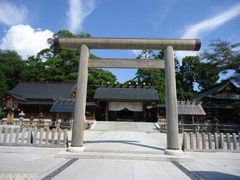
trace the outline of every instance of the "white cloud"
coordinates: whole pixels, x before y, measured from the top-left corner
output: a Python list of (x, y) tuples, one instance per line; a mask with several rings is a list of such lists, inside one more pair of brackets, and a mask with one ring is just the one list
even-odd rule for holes
[(134, 55), (139, 56), (142, 51), (140, 50), (130, 50)]
[(95, 5), (94, 0), (69, 0), (69, 11), (67, 12), (69, 27), (70, 31), (73, 32), (78, 33), (76, 32), (82, 29), (82, 25), (86, 17), (91, 14), (95, 7)]
[[(236, 17), (240, 15), (240, 3), (238, 3), (225, 11), (215, 16), (204, 20), (196, 24), (192, 25), (190, 25), (187, 29), (187, 31), (183, 34), (181, 38), (200, 38), (200, 37), (202, 34), (203, 33), (212, 31)], [(197, 55), (198, 52), (194, 51), (196, 52), (190, 51), (192, 52), (186, 51), (176, 52), (177, 57), (181, 60), (183, 57), (188, 56), (193, 56)]]
[(12, 25), (22, 23), (25, 21), (27, 13), (28, 12), (25, 6), (21, 5), (20, 6), (16, 6), (16, 5), (8, 1), (1, 1), (0, 4), (0, 23), (2, 23), (8, 25)]
[(224, 24), (234, 18), (240, 15), (240, 4), (237, 4), (227, 10), (216, 16), (202, 21), (196, 24), (189, 26), (188, 30), (183, 34), (182, 38), (195, 38), (199, 37), (201, 33), (211, 31)]
[(3, 38), (2, 38), (0, 46), (1, 49), (5, 49), (14, 50), (18, 52), (23, 58), (26, 58), (31, 55), (35, 55), (41, 50), (45, 48), (49, 47), (47, 40), (48, 38), (52, 37), (53, 33), (49, 30), (42, 30), (38, 29), (36, 30), (31, 27), (32, 26), (26, 25), (14, 25), (8, 30)]

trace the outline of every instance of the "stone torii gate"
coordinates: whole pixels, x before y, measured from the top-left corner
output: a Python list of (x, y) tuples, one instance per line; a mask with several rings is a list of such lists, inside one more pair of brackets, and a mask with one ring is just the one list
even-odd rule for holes
[[(177, 105), (176, 86), (175, 73), (174, 50), (195, 51), (199, 50), (201, 46), (200, 40), (196, 39), (145, 39), (123, 38), (56, 38), (54, 41), (54, 48), (76, 48), (80, 49), (80, 58), (78, 70), (77, 90), (73, 125), (71, 146), (67, 151), (73, 152), (84, 151), (83, 142), (86, 99), (88, 72), (88, 67), (124, 68), (156, 68), (165, 69), (166, 93), (166, 108), (167, 130), (167, 148), (164, 153), (171, 155), (178, 155), (183, 154), (179, 147), (178, 136), (178, 120)], [(151, 50), (164, 50), (164, 61), (160, 60), (150, 60), (116, 59), (89, 59), (89, 49), (127, 49), (142, 50), (146, 49)]]

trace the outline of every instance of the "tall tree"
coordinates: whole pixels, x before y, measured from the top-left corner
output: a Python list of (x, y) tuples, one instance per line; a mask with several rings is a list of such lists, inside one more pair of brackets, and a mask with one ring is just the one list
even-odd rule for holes
[(5, 83), (9, 90), (9, 88), (13, 88), (22, 76), (22, 73), (21, 73), (24, 66), (24, 63), (21, 58), (15, 51), (7, 50), (0, 50), (0, 72), (1, 70), (6, 78)]
[[(4, 94), (8, 90), (12, 88), (20, 81), (71, 81), (76, 82), (77, 79), (78, 65), (80, 54), (79, 49), (62, 48), (64, 49), (54, 49), (52, 42), (54, 38), (59, 37), (89, 37), (91, 36), (87, 33), (74, 34), (66, 30), (61, 30), (54, 34), (52, 38), (47, 41), (50, 43), (50, 48), (43, 49), (35, 56), (31, 56), (24, 62), (16, 52), (7, 50), (4, 51), (0, 50), (0, 73), (0, 81), (1, 79), (0, 88), (0, 95)], [(115, 76), (110, 72), (105, 70), (90, 68), (89, 71), (89, 84), (98, 84), (110, 82), (113, 83), (117, 81)], [(88, 95), (92, 95), (95, 89), (89, 86), (88, 91), (89, 91)], [(90, 54), (90, 58), (98, 58), (94, 54)]]
[[(66, 37), (64, 38), (83, 37), (90, 37), (90, 34), (86, 33), (74, 34), (70, 32), (67, 30), (61, 30), (59, 31), (53, 35), (53, 38), (49, 39), (49, 43), (51, 44), (50, 48), (44, 49), (38, 53), (34, 61), (38, 63), (35, 64), (41, 64), (42, 61), (46, 67), (40, 70), (45, 73), (45, 80), (60, 81), (74, 81), (77, 79), (78, 65), (79, 60), (80, 56), (80, 53), (78, 49), (66, 48), (59, 48), (55, 49), (52, 43), (54, 38), (61, 37), (61, 38)], [(100, 84), (104, 82), (107, 83), (108, 81), (113, 82), (111, 81), (115, 82), (116, 78), (113, 74), (108, 71), (102, 70), (103, 69), (98, 69), (90, 68), (89, 71), (89, 82), (87, 83), (94, 84)], [(90, 54), (90, 58), (99, 58), (93, 54)]]
[(225, 41), (217, 40), (215, 40), (210, 44), (208, 49), (204, 51), (204, 53), (202, 55), (202, 59), (206, 62), (210, 64), (219, 68), (219, 71), (225, 73), (229, 70), (233, 70), (235, 72), (234, 73), (231, 77), (230, 75), (230, 79), (237, 83), (239, 86), (240, 84), (240, 43), (233, 43)]
[(133, 81), (138, 83), (139, 84), (144, 84), (144, 83), (148, 86), (154, 86), (158, 92), (159, 93), (160, 101), (163, 102), (165, 101), (165, 87), (164, 72), (162, 70), (158, 69), (138, 69), (136, 75), (136, 76), (133, 80)]
[[(7, 90), (8, 89), (6, 81), (6, 77), (3, 71), (0, 71), (0, 100), (2, 99), (4, 94)], [(2, 104), (1, 104), (1, 100), (0, 102), (0, 108)]]
[[(45, 49), (38, 53), (37, 58), (39, 61), (45, 60), (46, 69), (45, 70), (47, 79), (49, 80), (66, 81), (75, 81), (77, 80), (78, 64), (80, 56), (80, 53), (78, 49), (67, 48), (59, 49), (55, 49), (52, 44), (50, 48), (49, 49)], [(90, 68), (89, 67), (88, 76), (88, 90), (87, 94), (89, 102), (91, 100), (96, 89), (97, 88), (92, 85), (106, 83), (108, 82), (113, 83), (117, 81), (116, 77), (110, 72), (102, 69)], [(86, 33), (74, 34), (66, 30), (61, 30), (54, 34), (52, 39), (48, 39), (51, 44), (53, 42), (53, 38), (62, 37), (60, 38), (67, 37), (71, 38), (74, 37), (82, 37), (86, 38), (87, 37), (91, 37), (90, 34)], [(90, 53), (90, 58), (100, 58), (91, 53)]]
[[(165, 85), (164, 74), (163, 70), (157, 69), (138, 69), (136, 73), (136, 76), (131, 80), (129, 81), (132, 83), (145, 84), (148, 86), (154, 86), (158, 92), (159, 93), (160, 101), (163, 102), (165, 101)], [(150, 50), (143, 50), (137, 58), (138, 59), (160, 59), (158, 58), (163, 59), (163, 54), (160, 52), (157, 54)]]
[(94, 85), (108, 84), (106, 83), (115, 84), (113, 83), (117, 82), (116, 76), (111, 73), (111, 72), (106, 70), (93, 68), (89, 68), (88, 82), (87, 99), (88, 101), (92, 101), (93, 99), (94, 94), (96, 90), (96, 86)]
[(22, 69), (22, 78), (19, 80), (26, 81), (41, 81), (48, 80), (48, 74), (46, 72), (46, 66), (45, 62), (41, 61), (39, 61), (36, 57), (32, 56), (31, 56), (25, 61), (24, 62), (24, 69)]
[(3, 71), (0, 70), (0, 120), (3, 116), (4, 117), (5, 114), (4, 113), (2, 110), (2, 108), (4, 105), (3, 101), (3, 97), (5, 93), (8, 89), (6, 81), (5, 73), (4, 75)]
[(24, 68), (24, 63), (21, 58), (15, 51), (5, 50), (0, 50), (0, 118), (3, 117), (4, 113), (3, 114), (2, 108), (4, 104), (3, 101), (3, 97), (7, 91), (15, 86), (22, 77), (22, 71)]
[(217, 84), (217, 80), (219, 79), (219, 70), (216, 65), (208, 63), (200, 63), (197, 67), (196, 71), (197, 73), (197, 81), (199, 84), (199, 89), (202, 90), (208, 89), (212, 87)]
[(177, 87), (178, 99), (184, 100), (193, 98), (196, 92), (194, 90), (194, 86), (196, 82), (197, 84), (197, 69), (200, 63), (200, 60), (198, 56), (186, 56), (182, 61), (182, 66), (179, 67), (179, 72), (178, 70), (176, 74), (177, 80)]

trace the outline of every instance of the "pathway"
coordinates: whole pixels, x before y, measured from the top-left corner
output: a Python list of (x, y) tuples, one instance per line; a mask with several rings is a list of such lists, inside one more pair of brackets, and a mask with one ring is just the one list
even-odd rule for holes
[(168, 156), (164, 154), (165, 143), (161, 139), (167, 138), (163, 134), (159, 133), (154, 124), (154, 123), (147, 124), (143, 123), (120, 123), (120, 124), (109, 122), (103, 123), (101, 122), (92, 130), (85, 131), (84, 139), (86, 151), (78, 154), (68, 153), (62, 148), (17, 147), (10, 147), (4, 146), (0, 147), (0, 179), (42, 179), (46, 180), (51, 179), (62, 180), (67, 179), (76, 180), (80, 179), (87, 180), (147, 180), (166, 179), (172, 180), (177, 179), (181, 180), (190, 179), (240, 179), (240, 153), (213, 153), (187, 152), (184, 156), (178, 157)]
[[(86, 151), (107, 152), (121, 152), (142, 153), (163, 153), (164, 148), (166, 147), (148, 134), (155, 133), (160, 133), (154, 123), (128, 122), (97, 122), (95, 128), (91, 131), (95, 131), (99, 135), (90, 139), (85, 139), (85, 145)], [(90, 133), (92, 132), (85, 132)]]

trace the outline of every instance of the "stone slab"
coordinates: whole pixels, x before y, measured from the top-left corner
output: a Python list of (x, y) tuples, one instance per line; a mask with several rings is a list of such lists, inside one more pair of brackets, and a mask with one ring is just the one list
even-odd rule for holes
[(114, 180), (155, 180), (160, 178), (167, 179), (173, 179), (177, 177), (177, 179), (189, 179), (187, 176), (170, 162), (143, 161), (143, 160), (136, 161), (132, 160), (100, 159), (80, 159), (75, 162), (72, 166), (59, 174), (53, 179), (69, 179), (73, 180), (77, 179), (92, 180)]
[(157, 161), (191, 161), (195, 160), (191, 157), (187, 155), (179, 156), (174, 156), (166, 155), (162, 153), (156, 154), (152, 154), (146, 153), (148, 154), (132, 153), (125, 153), (117, 152), (113, 153), (107, 152), (87, 152), (71, 153), (64, 151), (63, 151), (59, 153), (54, 157), (61, 158), (66, 158), (70, 159), (74, 158), (85, 159), (112, 159), (131, 160), (138, 160)]

